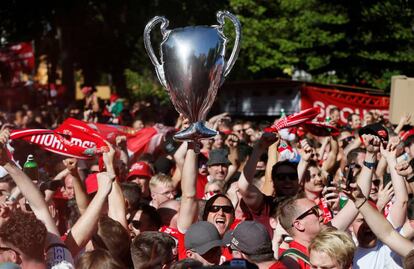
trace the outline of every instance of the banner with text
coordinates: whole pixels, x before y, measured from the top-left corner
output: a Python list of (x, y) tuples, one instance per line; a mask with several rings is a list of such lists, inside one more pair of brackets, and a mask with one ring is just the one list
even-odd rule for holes
[(320, 107), (321, 111), (316, 118), (319, 121), (324, 121), (332, 107), (338, 107), (340, 110), (340, 118), (343, 123), (346, 123), (347, 116), (351, 113), (359, 114), (362, 120), (365, 113), (369, 111), (382, 114), (387, 120), (389, 117), (389, 107), (390, 99), (388, 96), (367, 94), (365, 93), (359, 93), (344, 91), (333, 89), (327, 89), (311, 86), (303, 86), (301, 89), (301, 108), (302, 110), (313, 107)]

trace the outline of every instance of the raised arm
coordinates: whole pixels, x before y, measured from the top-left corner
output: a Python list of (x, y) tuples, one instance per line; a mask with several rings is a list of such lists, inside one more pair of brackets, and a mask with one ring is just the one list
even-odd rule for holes
[(181, 205), (178, 216), (177, 225), (178, 230), (182, 233), (185, 233), (190, 226), (196, 221), (198, 210), (197, 202), (196, 197), (196, 183), (198, 171), (197, 167), (198, 157), (196, 152), (200, 151), (199, 150), (198, 146), (194, 143), (188, 142), (188, 147), (183, 167), (182, 173), (181, 186), (182, 194), (181, 201)]
[[(329, 141), (330, 145), (330, 151), (329, 151), (327, 159), (323, 162), (322, 166), (322, 170), (326, 171), (330, 171), (334, 166), (336, 162), (337, 156), (339, 149), (338, 143), (334, 138), (330, 137)], [(323, 156), (323, 154), (322, 154), (319, 156)]]
[(298, 165), (298, 175), (299, 183), (301, 182), (304, 174), (309, 163), (309, 160), (314, 157), (315, 153), (315, 152), (314, 148), (311, 147), (306, 140), (302, 140), (300, 143), (301, 147), (300, 154), (301, 158)]
[(279, 138), (276, 142), (269, 146), (268, 151), (268, 159), (266, 164), (265, 175), (265, 181), (262, 187), (262, 193), (269, 196), (273, 195), (274, 191), (274, 189), (272, 177), (272, 172), (273, 166), (277, 163), (279, 155), (278, 149), (279, 143), (280, 145), (280, 141)]
[(84, 186), (80, 179), (80, 178), (77, 165), (77, 159), (73, 158), (68, 158), (70, 159), (65, 159), (63, 162), (66, 167), (69, 171), (73, 178), (73, 184), (76, 203), (78, 207), (81, 214), (83, 214), (88, 206), (89, 202), (89, 199)]
[(249, 208), (253, 211), (259, 210), (262, 206), (264, 199), (264, 194), (253, 184), (253, 180), (256, 169), (257, 162), (259, 161), (260, 157), (267, 149), (270, 145), (276, 142), (279, 138), (276, 134), (272, 133), (263, 133), (261, 138), (259, 140), (254, 146), (253, 151), (242, 172), (238, 182), (239, 190), (243, 198), (243, 200)]
[(77, 255), (81, 249), (83, 249), (92, 236), (96, 230), (99, 219), (100, 218), (102, 209), (107, 200), (108, 195), (112, 189), (112, 185), (114, 178), (114, 174), (110, 174), (106, 172), (97, 173), (98, 190), (96, 194), (84, 213), (77, 221), (73, 226), (66, 239), (65, 243), (71, 252), (73, 256)]
[[(123, 193), (120, 186), (116, 180), (112, 184), (112, 189), (108, 197), (108, 216), (114, 220), (118, 221), (126, 230), (128, 230), (128, 226), (126, 218), (126, 208)], [(115, 178), (114, 161), (115, 151), (113, 147), (108, 143), (109, 151), (104, 153), (103, 154), (103, 159), (105, 166), (107, 172)]]
[(228, 158), (231, 163), (231, 165), (229, 166), (227, 175), (225, 179), (226, 181), (231, 178), (238, 169), (240, 164), (239, 160), (238, 149), (239, 140), (236, 135), (232, 134), (230, 134), (226, 139), (225, 143), (229, 149), (229, 153)]
[(8, 156), (5, 148), (9, 138), (10, 134), (8, 128), (0, 132), (0, 163), (13, 179), (19, 189), (30, 205), (35, 216), (44, 223), (48, 232), (47, 241), (48, 245), (53, 244), (57, 244), (62, 243), (60, 239), (60, 235), (58, 231), (57, 227), (54, 221), (49, 212), (48, 207), (40, 191), (35, 185), (30, 178), (11, 161)]
[(383, 157), (387, 160), (387, 162), (391, 176), (392, 183), (394, 191), (395, 198), (392, 206), (390, 210), (390, 220), (393, 226), (397, 228), (402, 226), (406, 219), (406, 211), (408, 199), (408, 195), (404, 178), (398, 174), (395, 168), (397, 164), (396, 152), (396, 148), (400, 141), (397, 136), (390, 139), (390, 140), (386, 148), (381, 147), (381, 153)]
[(355, 188), (350, 198), (354, 200), (356, 208), (360, 211), (364, 218), (364, 219), (372, 231), (378, 238), (380, 240), (394, 251), (403, 257), (405, 257), (414, 247), (414, 243), (399, 234), (393, 227), (378, 210), (371, 206), (367, 201), (367, 197), (363, 195), (358, 185), (354, 183), (353, 187)]
[[(357, 182), (360, 187), (361, 185), (362, 192), (368, 196), (370, 192), (373, 172), (376, 160), (376, 154), (379, 150), (380, 143), (379, 138), (371, 135), (364, 135), (364, 142), (366, 146), (367, 150), (365, 161), (366, 163), (371, 164), (371, 167), (363, 166), (361, 172), (357, 178)], [(339, 211), (337, 215), (332, 219), (331, 224), (335, 227), (340, 230), (346, 230), (350, 224), (351, 224), (358, 214), (358, 210), (356, 210), (352, 201), (348, 201), (348, 202), (343, 209)]]
[(394, 131), (397, 135), (401, 131), (404, 126), (405, 125), (406, 125), (410, 124), (411, 118), (411, 114), (409, 113), (407, 113), (401, 117), (399, 122), (397, 126), (394, 130)]
[(376, 155), (379, 151), (380, 145), (380, 140), (378, 137), (371, 135), (363, 135), (362, 138), (364, 142), (366, 149), (366, 153), (363, 166), (359, 175), (357, 178), (358, 185), (361, 187), (362, 192), (364, 196), (368, 197), (371, 189), (373, 170), (377, 161)]

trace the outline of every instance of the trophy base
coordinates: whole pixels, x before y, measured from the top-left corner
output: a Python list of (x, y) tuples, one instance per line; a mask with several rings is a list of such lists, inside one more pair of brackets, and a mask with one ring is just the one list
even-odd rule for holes
[(213, 137), (217, 135), (217, 131), (216, 131), (205, 126), (204, 122), (199, 121), (199, 122), (192, 123), (188, 128), (179, 132), (174, 135), (174, 140), (179, 141), (198, 141), (204, 139), (208, 139)]

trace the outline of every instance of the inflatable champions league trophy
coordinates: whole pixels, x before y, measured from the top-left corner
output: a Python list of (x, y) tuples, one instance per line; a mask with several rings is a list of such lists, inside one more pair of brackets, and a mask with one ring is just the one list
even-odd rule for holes
[[(218, 11), (217, 18), (219, 25), (209, 26), (190, 26), (171, 30), (167, 29), (169, 22), (165, 17), (154, 17), (146, 26), (144, 32), (144, 43), (148, 54), (155, 68), (160, 83), (168, 90), (170, 98), (176, 110), (190, 120), (190, 127), (177, 133), (173, 138), (179, 141), (195, 141), (215, 136), (217, 132), (205, 126), (205, 119), (214, 101), (218, 89), (230, 72), (237, 58), (240, 47), (241, 29), (239, 20), (232, 14), (226, 11)], [(236, 31), (235, 43), (229, 60), (225, 61), (225, 51), (227, 40), (223, 33), (224, 19), (229, 18), (233, 23)], [(151, 45), (150, 32), (157, 23), (161, 23), (160, 27), (163, 38), (160, 47), (160, 62), (156, 57)]]

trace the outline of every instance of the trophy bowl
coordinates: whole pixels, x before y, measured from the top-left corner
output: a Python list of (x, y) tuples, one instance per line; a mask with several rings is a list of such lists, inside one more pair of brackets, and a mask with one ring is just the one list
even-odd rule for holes
[[(196, 141), (213, 137), (218, 133), (214, 130), (209, 128), (205, 125), (206, 116), (214, 102), (218, 90), (231, 70), (238, 56), (241, 36), (241, 28), (239, 20), (232, 14), (226, 11), (218, 11), (217, 18), (219, 25), (207, 26), (190, 26), (171, 30), (167, 29), (169, 22), (165, 17), (154, 17), (146, 26), (144, 32), (144, 43), (148, 54), (155, 68), (159, 81), (168, 92), (175, 109), (185, 117), (189, 119), (190, 125), (187, 129), (182, 130), (175, 134), (174, 139), (181, 141)], [(234, 24), (236, 32), (235, 44), (228, 62), (225, 58), (225, 52), (227, 40), (223, 33), (224, 18), (230, 19)], [(160, 62), (156, 57), (151, 45), (150, 35), (152, 28), (159, 23), (163, 39), (160, 45)]]

